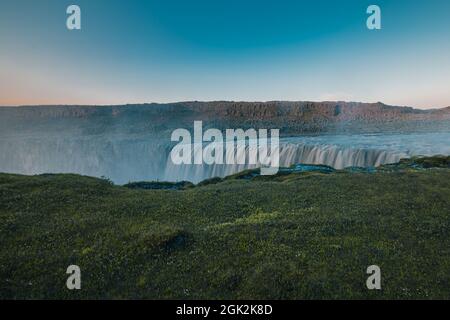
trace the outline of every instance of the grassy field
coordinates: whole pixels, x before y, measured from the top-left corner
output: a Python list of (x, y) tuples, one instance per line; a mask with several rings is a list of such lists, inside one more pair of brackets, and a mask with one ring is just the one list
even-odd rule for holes
[[(0, 298), (145, 298), (206, 299), (215, 298), (238, 299), (321, 299), (366, 298), (373, 299), (450, 298), (450, 168), (433, 168), (433, 163), (416, 169), (401, 165), (374, 172), (292, 173), (270, 178), (239, 179), (235, 177), (178, 190), (153, 190), (116, 186), (105, 180), (75, 175), (51, 175), (27, 176), (0, 174)], [(70, 291), (66, 287), (66, 269), (71, 263), (81, 267), (82, 289)], [(366, 267), (374, 264), (381, 267), (382, 290), (367, 290), (366, 285)]]

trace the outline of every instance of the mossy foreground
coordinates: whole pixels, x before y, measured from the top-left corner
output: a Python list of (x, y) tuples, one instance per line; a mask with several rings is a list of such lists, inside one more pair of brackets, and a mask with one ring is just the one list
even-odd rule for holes
[[(0, 174), (0, 298), (94, 298), (267, 299), (315, 299), (372, 298), (377, 299), (450, 298), (450, 168), (415, 169), (399, 169), (373, 172), (294, 173), (267, 179), (231, 179), (181, 190), (144, 190), (115, 186), (104, 180), (74, 175), (25, 176)], [(70, 291), (66, 287), (66, 268), (72, 264), (80, 266), (82, 289)], [(366, 289), (367, 267), (374, 264), (381, 267), (382, 290)]]

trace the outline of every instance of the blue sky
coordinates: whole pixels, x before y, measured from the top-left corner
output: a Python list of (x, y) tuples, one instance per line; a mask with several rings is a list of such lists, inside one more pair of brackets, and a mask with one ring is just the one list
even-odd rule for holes
[[(450, 0), (411, 1), (319, 0), (314, 1), (288, 0), (269, 1), (243, 0), (126, 1), (112, 0), (0, 0), (0, 105), (43, 104), (111, 104), (197, 100), (239, 100), (256, 101), (279, 100), (329, 100), (374, 101), (425, 108), (450, 106)], [(70, 31), (66, 28), (66, 7), (71, 4), (79, 4), (82, 14), (82, 30)], [(371, 31), (366, 28), (366, 8), (371, 4), (378, 4), (382, 11), (382, 30)]]

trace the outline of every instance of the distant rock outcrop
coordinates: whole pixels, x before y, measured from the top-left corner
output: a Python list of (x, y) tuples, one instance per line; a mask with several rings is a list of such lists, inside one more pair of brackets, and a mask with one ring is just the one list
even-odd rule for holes
[(40, 106), (6, 107), (0, 108), (0, 132), (6, 134), (12, 130), (26, 132), (45, 127), (46, 132), (79, 132), (96, 134), (104, 132), (147, 133), (163, 132), (181, 127), (190, 128), (195, 120), (204, 120), (205, 127), (228, 128), (280, 128), (282, 136), (301, 133), (336, 132), (418, 131), (425, 130), (450, 130), (450, 107), (439, 109), (424, 110), (407, 107), (390, 106), (382, 103), (334, 102), (289, 102), (283, 101), (261, 102), (230, 102), (226, 101), (204, 102), (195, 101), (164, 104), (151, 104), (112, 106)]

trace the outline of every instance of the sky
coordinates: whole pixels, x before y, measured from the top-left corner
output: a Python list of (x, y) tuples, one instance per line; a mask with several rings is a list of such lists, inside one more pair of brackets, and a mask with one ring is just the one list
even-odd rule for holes
[[(450, 0), (307, 0), (154, 0), (0, 0), (0, 105), (77, 104), (116, 104), (157, 102), (229, 100), (238, 101), (304, 100), (313, 101), (335, 100), (375, 102), (422, 108), (450, 107)], [(381, 9), (382, 30), (370, 30), (366, 27), (367, 7), (376, 3)], [(75, 4), (81, 8), (81, 30), (67, 30), (67, 6)]]

